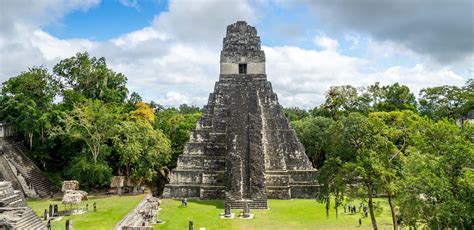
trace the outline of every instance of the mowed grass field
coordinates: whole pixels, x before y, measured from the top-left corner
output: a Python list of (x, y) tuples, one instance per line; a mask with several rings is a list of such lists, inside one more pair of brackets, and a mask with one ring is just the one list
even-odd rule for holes
[[(188, 200), (188, 207), (181, 207), (181, 200), (163, 199), (158, 217), (166, 223), (154, 225), (154, 229), (171, 229), (176, 230), (188, 229), (188, 221), (193, 220), (195, 230), (203, 226), (207, 230), (279, 230), (348, 229), (371, 229), (370, 217), (365, 218), (362, 213), (353, 214), (343, 213), (343, 208), (339, 209), (339, 219), (335, 218), (335, 210), (331, 207), (329, 218), (326, 217), (325, 204), (319, 203), (314, 200), (269, 200), (269, 210), (250, 210), (255, 216), (253, 220), (232, 219), (220, 219), (219, 214), (224, 212), (222, 200), (209, 201), (197, 200)], [(81, 215), (66, 216), (60, 221), (53, 222), (53, 229), (65, 229), (65, 221), (69, 218), (73, 220), (73, 229), (78, 230), (101, 229), (111, 229), (146, 196), (145, 195), (127, 196), (111, 196), (91, 195), (89, 199), (89, 211)], [(390, 213), (387, 203), (385, 199), (376, 199), (380, 207), (377, 219), (379, 229), (392, 229)], [(28, 204), (39, 216), (43, 215), (44, 209), (48, 209), (49, 204), (58, 204), (61, 211), (65, 208), (60, 199), (28, 200)], [(97, 201), (97, 212), (93, 212), (93, 201)], [(362, 217), (362, 227), (358, 226), (358, 219)], [(231, 210), (237, 215), (242, 210)], [(352, 204), (360, 204), (357, 200)]]
[[(372, 229), (370, 216), (366, 218), (360, 213), (355, 214), (343, 213), (343, 208), (339, 208), (339, 216), (336, 220), (335, 213), (333, 207), (330, 212), (329, 218), (326, 217), (325, 204), (319, 203), (314, 200), (269, 200), (269, 210), (251, 210), (255, 215), (254, 219), (248, 220), (244, 220), (237, 217), (233, 219), (220, 219), (219, 214), (224, 212), (223, 207), (223, 201), (211, 201), (189, 200), (187, 207), (181, 207), (181, 200), (165, 199), (162, 201), (161, 210), (157, 218), (166, 222), (163, 224), (155, 225), (153, 229), (187, 229), (189, 220), (193, 221), (195, 230), (199, 230), (200, 227), (205, 227), (206, 230), (278, 230), (343, 229)], [(380, 208), (376, 218), (379, 229), (392, 229), (390, 211), (386, 200), (382, 199), (376, 199)], [(358, 225), (359, 218), (362, 218), (362, 227)], [(242, 210), (231, 210), (237, 215)], [(360, 204), (354, 201), (353, 204)]]
[[(88, 196), (89, 200), (83, 202), (82, 207), (88, 202), (89, 204), (89, 212), (79, 215), (64, 216), (61, 221), (53, 221), (52, 229), (62, 230), (65, 229), (65, 223), (67, 219), (73, 219), (73, 229), (78, 230), (84, 229), (85, 230), (112, 230), (117, 222), (118, 222), (136, 206), (146, 195), (124, 196), (93, 196)], [(38, 216), (42, 217), (45, 209), (48, 209), (50, 204), (58, 204), (59, 210), (64, 210), (64, 206), (61, 202), (60, 198), (56, 199), (28, 200), (27, 202), (28, 206), (32, 208)], [(94, 200), (97, 204), (97, 212), (93, 212), (93, 206)]]

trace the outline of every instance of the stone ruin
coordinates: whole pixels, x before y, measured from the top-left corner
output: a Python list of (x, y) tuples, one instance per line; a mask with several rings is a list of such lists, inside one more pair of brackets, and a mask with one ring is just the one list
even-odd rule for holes
[(71, 180), (69, 181), (63, 181), (61, 189), (61, 192), (65, 193), (66, 192), (69, 190), (78, 190), (79, 188), (79, 182), (76, 180)]
[(26, 206), (26, 202), (22, 192), (18, 190), (14, 190), (11, 182), (4, 181), (0, 181), (0, 229), (46, 229), (46, 227), (43, 223), (41, 219), (34, 213), (32, 209)]
[(119, 222), (115, 225), (114, 230), (152, 230), (153, 226), (152, 225), (157, 223), (156, 216), (160, 208), (160, 200), (157, 198), (149, 195), (144, 199), (130, 212)]
[(110, 188), (108, 192), (110, 194), (115, 194), (120, 195), (124, 193), (133, 194), (145, 193), (144, 192), (144, 186), (140, 183), (134, 180), (130, 177), (124, 176), (113, 176), (111, 181)]
[(22, 191), (25, 196), (31, 198), (44, 198), (51, 197), (58, 190), (47, 177), (34, 163), (28, 156), (29, 150), (25, 148), (21, 142), (17, 142), (13, 136), (13, 132), (5, 133), (8, 128), (5, 128), (4, 123), (0, 122), (0, 127), (4, 133), (0, 137), (0, 180), (10, 181), (14, 189)]
[(198, 120), (197, 125), (178, 160), (177, 168), (170, 173), (170, 183), (165, 186), (163, 196), (175, 198), (224, 199), (233, 209), (242, 208), (245, 202), (252, 209), (268, 209), (267, 198), (279, 199), (312, 198), (317, 191), (317, 185), (315, 180), (316, 172), (308, 158), (303, 147), (290, 125), (265, 73), (265, 55), (255, 28), (242, 21), (239, 21), (228, 26), (226, 36), (223, 41), (223, 48), (220, 59), (220, 76), (215, 85), (214, 92), (209, 95), (208, 104), (204, 107), (203, 116)]

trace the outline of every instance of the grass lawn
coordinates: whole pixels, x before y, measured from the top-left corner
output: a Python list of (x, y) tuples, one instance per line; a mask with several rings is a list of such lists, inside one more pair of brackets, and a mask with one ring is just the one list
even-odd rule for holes
[[(238, 218), (232, 219), (220, 219), (219, 214), (223, 212), (223, 201), (211, 201), (189, 200), (187, 207), (183, 208), (180, 200), (163, 199), (158, 219), (165, 220), (164, 224), (154, 226), (155, 229), (188, 229), (188, 220), (193, 220), (194, 224), (194, 229), (198, 230), (200, 227), (204, 227), (208, 230), (221, 229), (229, 230), (233, 229), (244, 230), (254, 229), (263, 230), (273, 230), (336, 229), (372, 229), (371, 225), (370, 216), (366, 218), (359, 213), (355, 214), (344, 214), (341, 207), (339, 211), (339, 218), (336, 220), (334, 208), (331, 210), (329, 218), (326, 218), (325, 205), (312, 200), (269, 200), (269, 206), (270, 210), (251, 210), (255, 215), (254, 219), (250, 220), (242, 220)], [(379, 229), (392, 229), (390, 211), (387, 203), (385, 199), (376, 199), (376, 202), (380, 202), (381, 211), (376, 218)], [(358, 219), (362, 217), (362, 226), (358, 227)], [(231, 210), (237, 214), (242, 210)]]
[[(112, 229), (118, 221), (119, 221), (139, 203), (146, 195), (124, 196), (96, 196), (92, 195), (88, 196), (89, 200), (89, 212), (79, 215), (66, 216), (60, 221), (53, 221), (53, 229), (64, 229), (66, 220), (70, 218), (73, 220), (73, 229), (77, 230), (84, 229), (101, 229), (108, 230)], [(32, 199), (27, 201), (28, 206), (34, 210), (38, 216), (42, 217), (45, 209), (48, 209), (50, 204), (58, 204), (59, 210), (63, 210), (65, 205), (62, 205), (60, 199), (50, 199), (36, 200)], [(93, 212), (93, 204), (95, 200), (97, 204), (97, 212)]]

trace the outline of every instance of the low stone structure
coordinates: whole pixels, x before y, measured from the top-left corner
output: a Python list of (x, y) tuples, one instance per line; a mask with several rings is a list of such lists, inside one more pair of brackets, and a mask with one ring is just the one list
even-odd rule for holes
[(317, 191), (316, 172), (305, 153), (304, 147), (298, 140), (295, 133), (284, 114), (283, 107), (279, 105), (277, 95), (273, 92), (271, 84), (267, 79), (265, 71), (265, 55), (260, 44), (260, 39), (255, 28), (250, 26), (245, 22), (240, 21), (228, 26), (220, 58), (221, 68), (220, 77), (214, 88), (214, 92), (210, 94), (208, 103), (203, 110), (203, 114), (185, 147), (183, 153), (178, 159), (177, 168), (170, 173), (170, 184), (166, 185), (163, 196), (177, 198), (222, 199), (234, 209), (242, 209), (244, 203), (248, 203), (251, 209), (268, 209), (267, 198), (279, 199), (312, 198)]
[(135, 194), (142, 193), (144, 192), (144, 188), (138, 183), (130, 177), (122, 176), (113, 176), (111, 181), (109, 193), (117, 194), (119, 195), (124, 193), (128, 193)]
[(110, 186), (111, 190), (108, 192), (111, 193), (117, 194), (119, 195), (123, 193), (122, 188), (123, 190), (125, 179), (125, 177), (123, 176), (113, 176), (111, 180), (111, 182)]
[(61, 192), (65, 193), (66, 191), (73, 190), (78, 190), (79, 188), (79, 182), (76, 180), (72, 180), (68, 181), (63, 181), (62, 188), (61, 187)]
[(13, 189), (11, 182), (1, 181), (0, 184), (0, 229), (46, 229), (46, 227), (38, 216), (36, 216), (32, 209), (26, 206), (26, 202), (21, 191)]
[(127, 216), (118, 223), (116, 225), (114, 229), (117, 230), (149, 230), (153, 229), (152, 224), (156, 224), (156, 216), (159, 210), (160, 202), (158, 198), (149, 195), (141, 201), (136, 207), (135, 209), (130, 212)]

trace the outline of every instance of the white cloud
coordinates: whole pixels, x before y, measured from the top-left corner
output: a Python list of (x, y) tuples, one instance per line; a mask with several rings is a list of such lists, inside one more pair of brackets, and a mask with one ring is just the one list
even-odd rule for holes
[(318, 35), (313, 40), (316, 45), (324, 49), (325, 50), (329, 50), (334, 51), (338, 49), (339, 45), (338, 41), (322, 35)]
[(140, 6), (137, 0), (119, 0), (120, 3), (125, 6), (128, 7), (136, 9), (138, 11), (140, 11)]
[(156, 30), (151, 27), (144, 27), (146, 28), (129, 33), (123, 35), (115, 39), (110, 40), (114, 43), (114, 44), (120, 47), (125, 49), (130, 48), (134, 48), (137, 44), (145, 42), (151, 40), (157, 39), (161, 41), (165, 41), (169, 39), (169, 35), (162, 32)]
[(181, 41), (188, 42), (203, 43), (214, 46), (220, 42), (225, 35), (225, 31), (226, 26), (238, 20), (244, 20), (250, 23), (257, 21), (257, 13), (247, 0), (209, 0), (205, 1), (183, 0), (175, 0), (169, 2), (169, 11), (161, 14), (156, 17), (154, 21), (154, 27), (160, 30), (173, 35)]
[(463, 85), (466, 79), (457, 74), (447, 67), (437, 68), (424, 64), (417, 64), (412, 67), (393, 66), (381, 71), (365, 73), (366, 66), (376, 65), (368, 60), (346, 56), (336, 52), (326, 51), (307, 50), (296, 47), (264, 47), (267, 58), (267, 67), (268, 79), (273, 82), (274, 89), (279, 95), (280, 103), (285, 106), (300, 106), (306, 108), (312, 108), (318, 105), (324, 101), (324, 95), (331, 85), (352, 85), (357, 87), (366, 86), (379, 82), (384, 85), (398, 82), (408, 86), (415, 95), (423, 88), (444, 85)]
[[(45, 65), (50, 68), (61, 59), (72, 56), (77, 52), (89, 51), (92, 56), (105, 57), (110, 67), (115, 71), (124, 73), (128, 78), (128, 86), (130, 90), (139, 92), (145, 100), (153, 100), (164, 105), (175, 106), (182, 103), (202, 105), (206, 103), (208, 95), (213, 89), (214, 82), (218, 80), (219, 68), (219, 52), (222, 47), (222, 39), (225, 34), (227, 25), (237, 20), (258, 21), (257, 13), (248, 2), (211, 0), (205, 1), (176, 0), (170, 2), (169, 11), (158, 15), (150, 26), (128, 33), (107, 41), (98, 42), (85, 39), (59, 39), (41, 30), (41, 25), (57, 21), (64, 15), (74, 9), (84, 10), (94, 6), (97, 2), (70, 1), (68, 6), (55, 6), (56, 1), (52, 1), (31, 13), (32, 17), (16, 21), (16, 17), (6, 17), (2, 15), (0, 24), (6, 22), (10, 27), (0, 29), (0, 83), (9, 78), (34, 65)], [(406, 84), (416, 91), (424, 87), (447, 84), (463, 84), (465, 79), (456, 73), (449, 67), (436, 67), (424, 63), (411, 66), (392, 66), (378, 71), (369, 67), (377, 64), (377, 57), (401, 53), (408, 55), (394, 45), (374, 43), (368, 50), (374, 58), (366, 59), (344, 55), (338, 50), (339, 44), (337, 40), (322, 35), (315, 37), (314, 42), (324, 50), (312, 50), (289, 46), (273, 47), (263, 46), (266, 54), (268, 78), (273, 84), (282, 105), (312, 108), (324, 101), (324, 93), (332, 85), (350, 84), (356, 86), (364, 86), (380, 81), (383, 85), (398, 82)], [(43, 10), (50, 12), (49, 7), (55, 7), (54, 17), (48, 16)], [(16, 6), (13, 10), (19, 12), (30, 12), (34, 9), (20, 9)], [(360, 39), (355, 35), (354, 39), (348, 38), (356, 46)], [(29, 7), (26, 3), (22, 7)]]

